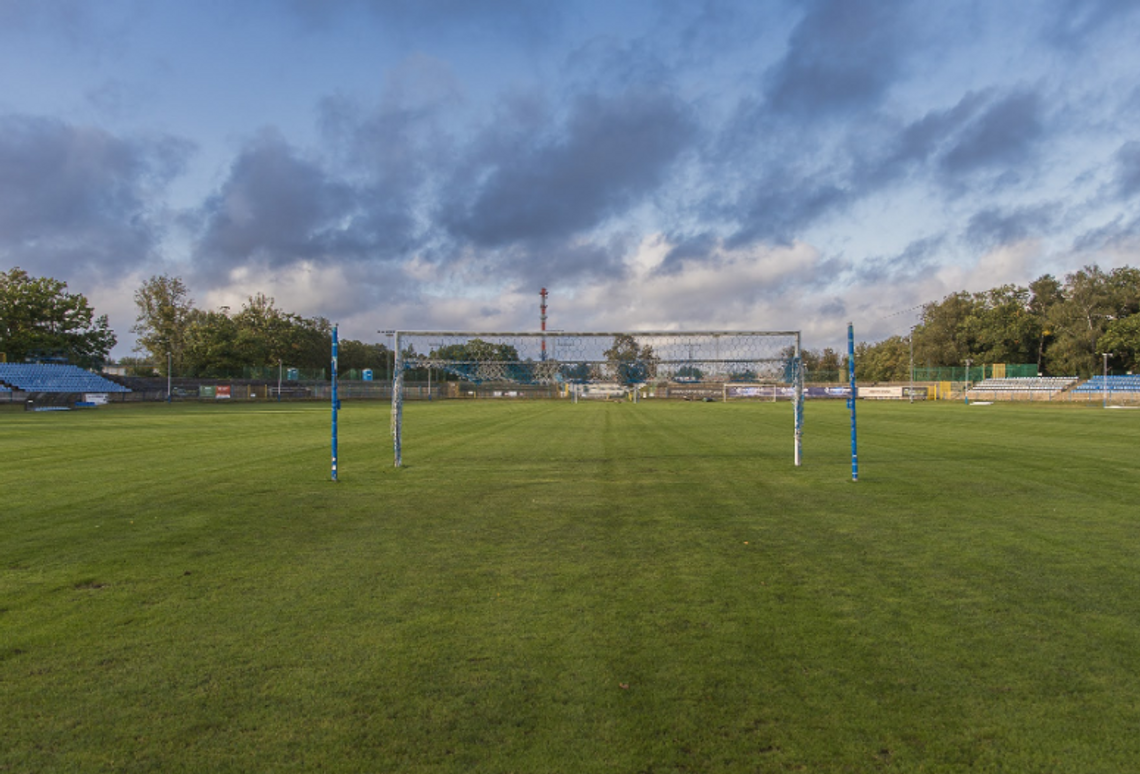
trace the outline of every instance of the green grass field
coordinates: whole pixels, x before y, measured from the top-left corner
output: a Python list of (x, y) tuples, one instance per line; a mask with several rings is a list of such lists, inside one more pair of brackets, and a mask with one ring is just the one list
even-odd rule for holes
[(121, 406), (54, 414), (0, 414), (0, 772), (90, 771), (605, 772), (1109, 772), (1133, 770), (1140, 757), (1140, 541), (1139, 412), (1068, 406), (860, 403), (860, 482), (850, 482), (849, 419), (842, 402), (807, 405), (804, 466), (792, 467), (792, 410), (785, 404), (487, 402), (407, 405), (403, 469), (393, 469), (386, 405), (347, 404), (340, 416), (340, 483), (329, 482), (329, 410), (316, 404)]

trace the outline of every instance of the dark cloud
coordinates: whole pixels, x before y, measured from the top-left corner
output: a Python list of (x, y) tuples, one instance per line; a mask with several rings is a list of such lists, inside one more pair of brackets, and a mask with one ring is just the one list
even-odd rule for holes
[(623, 280), (629, 272), (623, 260), (633, 247), (633, 241), (623, 233), (611, 238), (573, 241), (554, 239), (544, 242), (531, 242), (511, 245), (500, 250), (480, 251), (480, 262), (487, 279), (505, 280), (509, 286), (526, 287), (557, 284), (566, 286), (603, 277), (616, 281)]
[(818, 309), (818, 315), (824, 318), (843, 318), (847, 316), (848, 306), (841, 298), (836, 297), (820, 305)]
[(906, 5), (900, 0), (818, 0), (809, 5), (807, 13), (790, 35), (788, 54), (768, 73), (767, 102), (773, 110), (817, 117), (831, 112), (863, 109), (880, 101), (898, 76), (904, 64), (908, 38), (905, 27)]
[(702, 262), (710, 257), (721, 245), (721, 240), (715, 235), (709, 232), (703, 232), (695, 234), (681, 236), (673, 235), (668, 239), (673, 246), (665, 256), (655, 271), (661, 274), (675, 274), (681, 271), (685, 264), (689, 262)]
[[(335, 118), (343, 123), (333, 134), (340, 138), (339, 154), (352, 171), (336, 170), (323, 160), (306, 155), (273, 130), (266, 130), (246, 145), (231, 166), (226, 180), (195, 214), (198, 267), (210, 282), (222, 282), (230, 269), (248, 264), (278, 268), (304, 261), (331, 264), (345, 261), (383, 263), (406, 259), (423, 244), (416, 214), (418, 192), (427, 174), (417, 156), (418, 146), (408, 140), (406, 124), (380, 113), (363, 117), (345, 109)], [(325, 105), (326, 118), (335, 108)]]
[(229, 176), (218, 193), (210, 197), (202, 208), (203, 227), (197, 252), (211, 272), (220, 272), (255, 260), (279, 267), (299, 260), (328, 258), (331, 253), (350, 253), (364, 247), (354, 243), (353, 229), (345, 226), (359, 216), (358, 194), (351, 186), (332, 178), (315, 162), (304, 158), (275, 132), (266, 131), (245, 147), (231, 167)]
[(728, 239), (727, 245), (731, 250), (759, 240), (781, 244), (791, 244), (805, 228), (849, 206), (855, 197), (853, 192), (842, 180), (825, 173), (807, 174), (788, 168), (777, 168), (770, 171), (724, 214), (739, 224), (737, 231)]
[(324, 145), (345, 176), (381, 182), (393, 195), (406, 198), (436, 169), (450, 162), (451, 144), (440, 125), (450, 109), (461, 101), (459, 89), (449, 69), (442, 63), (426, 57), (413, 57), (401, 66), (397, 74), (389, 78), (387, 92), (380, 104), (370, 108), (343, 95), (336, 95), (322, 99), (318, 107), (318, 123), (323, 135)]
[(45, 273), (69, 276), (89, 272), (119, 275), (152, 258), (161, 235), (160, 208), (166, 184), (182, 169), (193, 147), (177, 138), (131, 139), (118, 137), (96, 128), (71, 125), (55, 119), (11, 115), (0, 117), (0, 251), (6, 262)]
[(970, 218), (965, 234), (966, 241), (978, 249), (988, 249), (999, 246), (1013, 244), (1029, 238), (1045, 236), (1052, 230), (1059, 205), (1053, 204), (1038, 205), (1007, 209), (999, 207), (987, 207), (977, 212)]
[(1020, 167), (1031, 158), (1034, 149), (1044, 133), (1043, 101), (1037, 92), (1022, 90), (1010, 94), (991, 103), (965, 126), (955, 143), (941, 159), (942, 171), (951, 176), (958, 176), (980, 171), (991, 172), (1013, 171), (1017, 175)]
[(854, 148), (851, 154), (868, 160), (861, 160), (858, 177), (871, 187), (894, 181), (916, 167), (924, 164), (947, 145), (963, 126), (975, 116), (985, 104), (987, 95), (971, 92), (965, 95), (951, 108), (943, 110), (932, 110), (921, 118), (908, 124), (898, 132), (882, 142), (887, 151), (882, 157), (875, 153), (861, 154)]
[(1118, 216), (1111, 221), (1100, 226), (1089, 228), (1073, 239), (1073, 250), (1078, 253), (1093, 253), (1104, 250), (1134, 249), (1140, 237), (1140, 217), (1125, 218), (1124, 216)]
[(892, 256), (876, 256), (860, 262), (855, 272), (858, 283), (874, 286), (886, 287), (915, 281), (926, 275), (939, 264), (940, 253), (946, 240), (944, 235), (939, 234), (913, 241), (899, 254)]
[[(1025, 89), (1002, 95), (992, 90), (966, 93), (949, 108), (931, 110), (910, 123), (892, 125), (886, 120), (856, 120), (842, 133), (820, 134), (816, 126), (797, 124), (794, 136), (777, 124), (749, 123), (742, 109), (721, 139), (716, 164), (725, 190), (736, 194), (712, 193), (697, 208), (704, 217), (738, 225), (726, 244), (731, 248), (758, 241), (788, 244), (801, 237), (806, 229), (848, 211), (851, 206), (911, 180), (932, 177), (943, 184), (945, 193), (956, 198), (966, 193), (965, 183), (985, 174), (1002, 184), (1020, 178), (1047, 138), (1041, 96)], [(996, 212), (980, 215), (971, 233), (972, 239), (993, 238), (997, 233)], [(749, 134), (763, 136), (772, 149), (748, 156)], [(1004, 224), (1008, 230), (1020, 223), (1028, 228), (1030, 209), (1015, 215), (1006, 213)], [(748, 163), (732, 159), (734, 148), (744, 148)], [(667, 265), (678, 263), (672, 255)]]
[(1115, 155), (1116, 168), (1115, 181), (1117, 191), (1121, 198), (1131, 198), (1140, 192), (1140, 141), (1129, 141), (1121, 146)]
[(684, 104), (666, 94), (630, 92), (615, 96), (587, 95), (575, 99), (563, 129), (508, 148), (498, 142), (476, 145), (461, 177), (451, 181), (440, 219), (451, 233), (480, 247), (493, 247), (524, 241), (565, 237), (597, 226), (644, 200), (666, 181), (671, 166), (696, 135), (696, 126)]

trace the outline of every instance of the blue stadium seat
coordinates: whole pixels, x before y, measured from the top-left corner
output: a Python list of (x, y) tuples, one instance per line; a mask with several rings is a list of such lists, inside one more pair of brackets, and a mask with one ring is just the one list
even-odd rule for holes
[(26, 364), (0, 363), (0, 381), (9, 386), (13, 390), (28, 392), (55, 393), (111, 393), (130, 392), (130, 390), (99, 375), (84, 370), (76, 366), (64, 365)]
[(989, 378), (973, 385), (969, 391), (970, 398), (996, 393), (1009, 394), (1041, 394), (1054, 395), (1065, 390), (1077, 381), (1077, 377), (1006, 377), (1004, 378)]
[(1085, 393), (1140, 393), (1140, 376), (1134, 375), (1099, 375), (1092, 378), (1075, 388), (1072, 392)]

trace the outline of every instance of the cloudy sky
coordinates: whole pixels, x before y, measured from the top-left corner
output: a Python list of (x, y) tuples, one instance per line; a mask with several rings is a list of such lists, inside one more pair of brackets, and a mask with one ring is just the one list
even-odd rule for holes
[(842, 346), (850, 320), (863, 341), (906, 332), (916, 319), (913, 307), (955, 292), (1066, 274), (1090, 263), (1140, 266), (1140, 2), (1129, 0), (339, 0), (0, 0), (0, 265), (65, 280), (108, 316), (121, 341), (114, 355), (131, 354), (134, 291), (149, 275), (181, 275), (200, 308), (237, 307), (252, 293), (265, 292), (287, 310), (339, 322), (343, 337), (380, 342), (379, 329), (536, 330), (540, 287), (549, 288), (551, 329), (801, 329), (808, 347)]

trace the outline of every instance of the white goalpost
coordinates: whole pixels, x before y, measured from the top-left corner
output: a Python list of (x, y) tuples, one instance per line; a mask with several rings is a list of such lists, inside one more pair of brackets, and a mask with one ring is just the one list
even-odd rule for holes
[(570, 397), (587, 385), (623, 385), (637, 393), (645, 386), (696, 383), (711, 385), (718, 391), (729, 385), (782, 385), (793, 407), (793, 464), (801, 465), (804, 394), (800, 331), (753, 331), (499, 332), (451, 331), (395, 331), (391, 424), (396, 468), (402, 465), (404, 384), (406, 371), (424, 369), (444, 373), (465, 382), (558, 386)]

